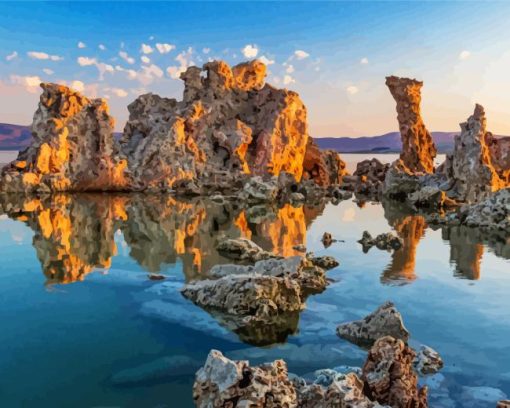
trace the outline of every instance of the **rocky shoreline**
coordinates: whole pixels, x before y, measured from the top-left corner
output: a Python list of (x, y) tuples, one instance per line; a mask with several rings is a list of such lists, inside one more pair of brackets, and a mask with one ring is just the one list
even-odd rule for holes
[[(162, 192), (175, 196), (208, 196), (216, 204), (236, 199), (257, 217), (257, 209), (265, 204), (323, 206), (327, 201), (337, 202), (353, 197), (399, 205), (431, 224), (476, 227), (490, 233), (510, 235), (510, 149), (487, 131), (484, 108), (478, 104), (455, 138), (455, 151), (437, 168), (433, 167), (437, 150), (420, 114), (421, 82), (407, 78), (389, 77), (385, 81), (395, 101), (403, 148), (399, 159), (390, 165), (372, 159), (359, 162), (353, 175), (349, 175), (339, 154), (330, 150), (320, 150), (308, 133), (307, 110), (297, 93), (265, 84), (266, 66), (257, 60), (230, 67), (222, 61), (212, 61), (201, 67), (189, 67), (181, 76), (185, 87), (182, 101), (151, 94), (142, 95), (128, 106), (130, 116), (119, 142), (113, 138), (113, 120), (103, 99), (91, 100), (62, 85), (40, 84), (43, 90), (32, 126), (33, 142), (17, 159), (2, 169), (0, 185), (3, 206), (13, 213), (27, 210), (13, 208), (8, 196), (21, 194), (45, 197), (59, 193), (118, 192), (138, 192), (150, 197)], [(193, 395), (197, 407), (249, 406), (266, 407), (427, 407), (427, 387), (418, 387), (418, 375), (434, 374), (444, 365), (438, 353), (425, 345), (416, 353), (407, 343), (410, 335), (393, 303), (387, 303), (362, 320), (339, 325), (338, 336), (370, 350), (361, 372), (323, 372), (320, 381), (311, 383), (288, 373), (284, 360), (252, 367), (247, 361), (232, 361), (214, 349), (196, 376)], [(227, 236), (215, 249), (236, 263), (212, 266), (201, 279), (187, 282), (180, 294), (215, 317), (225, 327), (247, 342), (261, 347), (283, 341), (294, 332), (308, 296), (324, 291), (329, 283), (326, 271), (339, 265), (335, 258), (307, 255), (280, 257), (268, 252), (246, 238), (235, 239)], [(390, 233), (373, 237), (366, 231), (361, 240), (365, 253), (373, 246), (398, 252), (409, 243)], [(325, 248), (335, 241), (329, 233), (322, 238)], [(111, 249), (104, 247), (100, 252), (104, 264)], [(124, 221), (126, 216), (120, 210), (113, 218)], [(111, 225), (103, 231), (104, 235), (112, 235)], [(95, 222), (89, 217), (83, 217), (86, 224)], [(411, 227), (402, 222), (395, 229)]]

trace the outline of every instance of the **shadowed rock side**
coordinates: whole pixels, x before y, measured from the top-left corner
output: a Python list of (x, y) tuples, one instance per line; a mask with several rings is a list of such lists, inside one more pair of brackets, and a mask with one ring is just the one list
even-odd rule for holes
[(317, 184), (324, 187), (331, 185), (337, 185), (342, 183), (342, 177), (348, 174), (345, 162), (342, 161), (339, 154), (332, 150), (320, 150), (316, 142), (310, 137), (307, 142), (306, 151), (303, 164), (303, 179), (308, 180), (313, 180)]
[(5, 192), (27, 192), (121, 190), (130, 185), (124, 173), (127, 163), (117, 155), (117, 147), (113, 137), (114, 120), (110, 115), (105, 101), (101, 99), (89, 99), (61, 85), (43, 83), (41, 86), (43, 90), (37, 110), (34, 115), (32, 127), (33, 139), (31, 145), (19, 154), (17, 159), (2, 169), (2, 177), (0, 181), (0, 191)]
[(434, 169), (434, 159), (436, 155), (436, 148), (430, 134), (426, 128), (421, 116), (420, 108), (421, 98), (421, 88), (424, 83), (411, 79), (392, 76), (386, 78), (386, 84), (396, 102), (397, 117), (402, 140), (402, 150), (400, 158), (405, 168), (414, 173), (418, 172), (429, 173), (433, 173)]
[(257, 176), (268, 178), (285, 172), (299, 182), (303, 174), (303, 165), (308, 144), (309, 158), (317, 159), (317, 164), (308, 162), (307, 178), (311, 178), (323, 187), (339, 183), (341, 175), (345, 173), (345, 165), (334, 151), (320, 152), (309, 139), (306, 108), (297, 93), (265, 84), (266, 66), (259, 61), (245, 62), (232, 68), (223, 61), (212, 61), (200, 68), (191, 66), (181, 75), (184, 85), (183, 101), (158, 96), (151, 93), (140, 96), (128, 106), (130, 115), (119, 143), (113, 139), (113, 119), (109, 116), (106, 102), (101, 99), (91, 100), (64, 86), (53, 84), (42, 84), (43, 92), (32, 126), (33, 140), (31, 145), (13, 162), (2, 171), (1, 187), (3, 192), (60, 191), (172, 191), (185, 194), (206, 194), (212, 191), (231, 192), (241, 190), (248, 177)]
[[(497, 161), (497, 157), (501, 158), (503, 154), (500, 149), (495, 148), (494, 138), (486, 129), (486, 121), (485, 112), (482, 106), (477, 104), (473, 114), (467, 121), (461, 124), (461, 134), (456, 136), (453, 154), (447, 158), (444, 168), (445, 173), (452, 179), (452, 185), (449, 192), (450, 196), (460, 201), (471, 203), (481, 200), (496, 191), (509, 185), (510, 166), (504, 169), (499, 166), (505, 164), (504, 160)], [(497, 156), (493, 162), (493, 155)]]

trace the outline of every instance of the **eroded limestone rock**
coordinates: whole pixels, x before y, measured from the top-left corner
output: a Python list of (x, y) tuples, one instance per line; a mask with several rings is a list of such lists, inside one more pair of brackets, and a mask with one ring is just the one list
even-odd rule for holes
[(415, 352), (405, 344), (402, 340), (394, 338), (390, 336), (386, 336), (378, 339), (370, 350), (366, 361), (363, 367), (363, 373), (362, 378), (365, 383), (365, 390), (366, 394), (371, 400), (375, 400), (382, 404), (386, 404), (394, 408), (406, 408), (411, 407), (420, 408), (424, 408), (428, 407), (427, 396), (427, 386), (419, 389), (417, 383), (417, 377), (413, 369), (412, 363), (415, 357)]
[(434, 159), (436, 155), (436, 149), (432, 137), (426, 128), (422, 118), (420, 110), (422, 82), (413, 79), (391, 76), (386, 78), (386, 84), (396, 102), (397, 117), (402, 139), (402, 150), (400, 158), (407, 169), (414, 173), (433, 173), (434, 169)]
[(400, 249), (403, 245), (403, 241), (400, 237), (396, 236), (390, 232), (379, 234), (374, 239), (368, 231), (364, 231), (362, 237), (358, 242), (363, 246), (363, 252), (367, 252), (374, 246), (381, 250), (396, 250)]
[(249, 262), (253, 263), (265, 259), (275, 257), (275, 255), (262, 249), (262, 248), (249, 239), (243, 238), (238, 238), (236, 239), (228, 239), (220, 242), (216, 248), (220, 254), (230, 259)]
[(478, 227), (487, 230), (491, 230), (495, 231), (499, 230), (506, 231), (510, 231), (510, 187), (499, 191), (490, 196), (486, 199), (478, 203), (461, 208), (459, 216), (460, 222), (471, 227)]
[(320, 186), (326, 187), (332, 185), (336, 185), (340, 184), (343, 176), (348, 174), (345, 163), (337, 152), (332, 150), (320, 150), (315, 141), (310, 136), (306, 148), (306, 152), (304, 157), (303, 168), (304, 173), (303, 178), (307, 180), (313, 180)]
[(48, 83), (41, 83), (42, 91), (38, 108), (34, 115), (32, 126), (33, 141), (29, 147), (20, 152), (17, 159), (2, 169), (2, 177), (0, 181), (0, 191), (6, 192), (95, 191), (124, 190), (129, 184), (129, 178), (125, 175), (126, 161), (117, 157), (118, 147), (113, 137), (114, 120), (109, 114), (108, 106), (103, 99), (89, 99), (65, 86)]
[(375, 311), (361, 320), (341, 324), (337, 328), (337, 334), (341, 337), (351, 342), (361, 346), (368, 347), (372, 346), (380, 337), (389, 336), (408, 342), (409, 334), (403, 323), (402, 317), (392, 302), (386, 302)]
[(423, 375), (434, 374), (438, 372), (443, 366), (443, 361), (439, 353), (430, 347), (422, 345), (418, 351), (414, 360), (413, 365), (415, 369), (419, 374)]

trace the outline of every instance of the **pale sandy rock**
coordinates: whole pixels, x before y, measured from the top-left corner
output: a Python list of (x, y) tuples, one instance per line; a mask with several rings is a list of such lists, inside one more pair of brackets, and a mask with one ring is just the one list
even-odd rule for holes
[(432, 137), (426, 128), (422, 118), (420, 110), (422, 82), (413, 79), (391, 76), (386, 78), (386, 84), (396, 102), (397, 117), (402, 140), (402, 150), (400, 157), (405, 167), (414, 173), (433, 173), (434, 169), (434, 159), (436, 155), (436, 149)]
[(375, 311), (361, 320), (340, 324), (337, 328), (337, 334), (341, 337), (349, 341), (358, 345), (371, 347), (379, 338), (386, 336), (391, 336), (395, 338), (407, 341), (409, 337), (409, 333), (403, 323), (402, 317), (392, 302), (386, 302)]
[(20, 152), (17, 159), (2, 169), (2, 177), (0, 181), (0, 189), (5, 192), (16, 192), (83, 191), (93, 190), (98, 191), (122, 190), (129, 185), (129, 179), (125, 176), (126, 161), (117, 157), (118, 147), (113, 137), (114, 119), (110, 116), (106, 102), (101, 99), (89, 99), (65, 86), (48, 83), (41, 83), (42, 92), (38, 108), (34, 115), (32, 126), (33, 139), (29, 147)]
[(197, 408), (246, 407), (283, 407), (294, 408), (298, 406), (296, 392), (293, 385), (289, 379), (285, 362), (281, 360), (277, 360), (272, 363), (264, 364), (252, 368), (247, 361), (232, 361), (223, 356), (219, 351), (211, 350), (204, 366), (197, 372), (193, 389), (193, 398)]
[(486, 199), (478, 203), (462, 207), (459, 216), (461, 223), (471, 227), (478, 227), (487, 230), (495, 230), (510, 231), (510, 187), (499, 191), (490, 196)]
[(413, 362), (413, 366), (418, 373), (422, 375), (434, 374), (438, 372), (443, 366), (443, 361), (439, 353), (430, 347), (422, 345), (419, 349)]
[(363, 367), (363, 372), (362, 379), (365, 383), (365, 393), (372, 400), (377, 401), (382, 404), (386, 404), (394, 408), (424, 408), (428, 407), (427, 396), (427, 387), (418, 388), (417, 376), (413, 369), (412, 363), (415, 357), (415, 352), (405, 344), (402, 340), (394, 338), (390, 336), (386, 336), (378, 339), (369, 351), (366, 362)]
[(249, 239), (243, 238), (239, 238), (235, 239), (228, 239), (219, 243), (216, 248), (220, 254), (230, 259), (241, 261), (251, 262), (251, 263), (270, 258), (275, 256), (275, 255), (262, 249), (262, 248)]

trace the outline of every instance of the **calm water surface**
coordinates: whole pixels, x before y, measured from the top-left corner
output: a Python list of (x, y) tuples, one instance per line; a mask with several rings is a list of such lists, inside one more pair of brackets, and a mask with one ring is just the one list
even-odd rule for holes
[[(411, 346), (426, 344), (440, 352), (446, 364), (440, 374), (420, 380), (429, 384), (431, 407), (495, 407), (494, 400), (510, 394), (510, 245), (504, 237), (483, 237), (475, 230), (463, 228), (430, 229), (421, 216), (406, 214), (395, 206), (348, 201), (320, 208), (268, 207), (236, 208), (235, 203), (222, 205), (200, 200), (182, 203), (170, 197), (134, 195), (61, 195), (46, 199), (0, 198), (0, 323), (0, 407), (192, 407), (191, 390), (194, 374), (212, 347), (235, 359), (248, 359), (255, 363), (285, 358), (291, 371), (303, 376), (317, 369), (342, 365), (361, 366), (367, 353), (335, 335), (336, 324), (362, 317), (387, 300), (395, 301), (412, 335)], [(225, 237), (249, 237), (263, 247), (286, 256), (295, 254), (292, 246), (302, 243), (317, 254), (335, 256), (341, 265), (327, 273), (334, 281), (324, 293), (310, 297), (299, 319), (271, 335), (281, 343), (261, 346), (266, 340), (257, 333), (231, 333), (210, 314), (183, 298), (178, 291), (186, 281), (203, 278), (212, 265), (227, 261), (214, 250), (217, 241)], [(392, 229), (404, 239), (404, 247), (393, 254), (373, 248), (365, 255), (357, 241), (365, 229), (375, 234)], [(325, 249), (319, 240), (325, 230), (344, 241)], [(148, 279), (150, 272), (167, 276), (162, 282)], [(484, 400), (473, 403), (472, 394)]]

